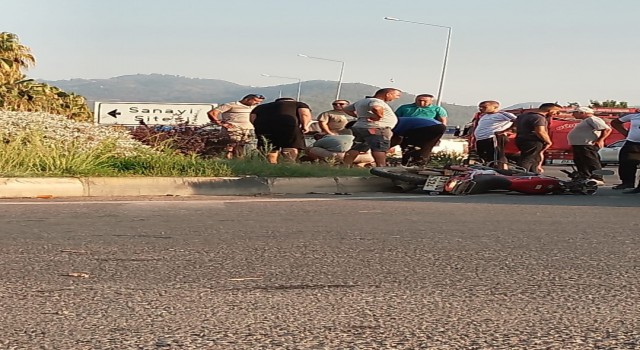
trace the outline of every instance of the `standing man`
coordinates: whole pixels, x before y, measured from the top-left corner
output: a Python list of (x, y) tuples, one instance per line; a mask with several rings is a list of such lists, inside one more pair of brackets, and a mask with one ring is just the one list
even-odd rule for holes
[(396, 145), (400, 144), (402, 151), (402, 157), (401, 164), (405, 166), (410, 165), (424, 165), (429, 163), (432, 150), (442, 137), (446, 130), (446, 126), (437, 120), (433, 119), (414, 117), (404, 117), (398, 119), (396, 126), (392, 129), (393, 135), (391, 143), (392, 147)]
[(516, 129), (516, 145), (521, 152), (517, 165), (523, 167), (526, 171), (533, 172), (538, 172), (542, 162), (543, 152), (551, 146), (552, 142), (548, 132), (549, 118), (559, 114), (561, 106), (555, 103), (543, 103), (534, 111), (519, 115), (515, 121)]
[[(613, 189), (632, 189), (622, 193), (629, 194), (636, 194), (640, 193), (640, 182), (634, 189), (637, 168), (640, 163), (640, 113), (626, 114), (617, 119), (612, 120), (611, 127), (618, 131), (626, 137), (626, 141), (619, 153), (619, 162), (618, 173), (622, 183), (613, 187)], [(629, 129), (625, 128), (624, 123), (630, 122)]]
[(508, 140), (507, 132), (511, 129), (517, 117), (512, 113), (500, 111), (500, 105), (498, 101), (488, 100), (480, 103), (478, 107), (480, 112), (474, 120), (473, 131), (473, 136), (476, 151), (479, 157), (485, 162), (493, 162), (493, 166), (504, 170), (507, 166), (507, 159), (505, 153), (505, 146)]
[(239, 101), (226, 103), (214, 108), (207, 113), (208, 117), (211, 122), (222, 127), (222, 135), (231, 141), (226, 147), (226, 158), (230, 159), (235, 156), (239, 157), (243, 156), (244, 150), (244, 145), (254, 140), (254, 127), (250, 120), (250, 114), (254, 107), (260, 103), (266, 98), (262, 95), (254, 94), (248, 94)]
[(268, 163), (277, 164), (279, 155), (282, 154), (285, 159), (291, 161), (296, 161), (300, 149), (306, 149), (304, 137), (311, 119), (311, 111), (309, 106), (303, 102), (299, 102), (291, 98), (280, 98), (272, 102), (255, 107), (251, 113), (250, 120), (253, 124), (255, 128), (255, 132), (258, 139), (258, 148), (266, 150)]
[(601, 118), (595, 116), (593, 109), (586, 107), (578, 107), (573, 113), (574, 118), (582, 120), (569, 133), (567, 136), (568, 141), (572, 148), (574, 163), (578, 172), (582, 174), (585, 178), (590, 178), (596, 180), (600, 186), (604, 184), (602, 175), (594, 175), (593, 171), (602, 169), (598, 152), (598, 150), (604, 147), (604, 141), (612, 132), (611, 127), (604, 122)]
[(398, 118), (409, 117), (416, 117), (432, 119), (436, 119), (446, 126), (447, 122), (447, 112), (442, 106), (433, 105), (433, 95), (427, 94), (416, 95), (415, 102), (411, 104), (401, 105), (395, 112)]
[(344, 112), (358, 119), (351, 129), (354, 136), (354, 142), (350, 150), (346, 152), (343, 163), (347, 166), (352, 166), (354, 159), (363, 152), (370, 150), (377, 166), (381, 167), (386, 165), (386, 154), (390, 147), (390, 143), (392, 135), (391, 129), (397, 124), (397, 118), (390, 106), (386, 103), (399, 98), (401, 94), (400, 89), (390, 88), (379, 89), (372, 97), (367, 97), (343, 108)]
[(317, 118), (318, 124), (321, 132), (327, 135), (338, 135), (341, 131), (345, 129), (345, 125), (349, 122), (356, 119), (343, 111), (344, 106), (350, 105), (348, 100), (337, 100), (332, 103), (332, 108), (334, 109), (320, 113)]

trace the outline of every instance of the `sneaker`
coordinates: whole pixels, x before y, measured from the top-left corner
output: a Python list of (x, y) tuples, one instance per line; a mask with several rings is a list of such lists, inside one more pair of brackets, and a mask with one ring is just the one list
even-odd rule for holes
[(636, 187), (638, 188), (634, 188), (634, 189), (622, 192), (624, 194), (636, 194), (640, 193), (640, 187)]
[(612, 189), (617, 190), (628, 189), (632, 189), (636, 187), (634, 186), (629, 184), (625, 184), (623, 183), (621, 184), (620, 184), (612, 186)]

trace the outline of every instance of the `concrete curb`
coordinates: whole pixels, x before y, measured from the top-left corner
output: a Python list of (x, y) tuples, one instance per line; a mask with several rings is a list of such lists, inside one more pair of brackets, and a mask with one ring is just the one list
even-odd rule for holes
[(349, 193), (386, 191), (392, 188), (391, 182), (387, 179), (375, 177), (293, 178), (241, 177), (225, 178), (192, 177), (92, 177), (88, 178), (0, 178), (0, 198), (71, 197), (159, 196), (170, 195), (178, 196), (201, 195), (217, 196), (234, 195), (300, 194), (313, 193)]

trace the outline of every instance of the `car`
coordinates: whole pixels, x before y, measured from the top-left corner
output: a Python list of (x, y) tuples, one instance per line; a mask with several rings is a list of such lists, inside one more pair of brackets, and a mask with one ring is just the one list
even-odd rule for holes
[(608, 165), (614, 164), (618, 164), (619, 154), (620, 150), (624, 144), (626, 140), (620, 140), (607, 145), (598, 151), (600, 158), (601, 165), (604, 167)]

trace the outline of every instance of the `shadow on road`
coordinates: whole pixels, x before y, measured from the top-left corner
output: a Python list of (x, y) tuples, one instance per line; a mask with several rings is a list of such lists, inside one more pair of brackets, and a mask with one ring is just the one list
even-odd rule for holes
[(358, 196), (353, 200), (407, 201), (420, 201), (473, 204), (484, 205), (529, 205), (538, 206), (542, 205), (561, 206), (611, 207), (640, 207), (640, 194), (625, 194), (610, 188), (602, 188), (594, 195), (527, 195), (509, 192), (481, 194), (475, 195), (438, 195), (434, 196), (419, 192), (405, 193), (384, 193), (390, 197), (388, 198), (381, 197), (363, 198), (365, 196)]

